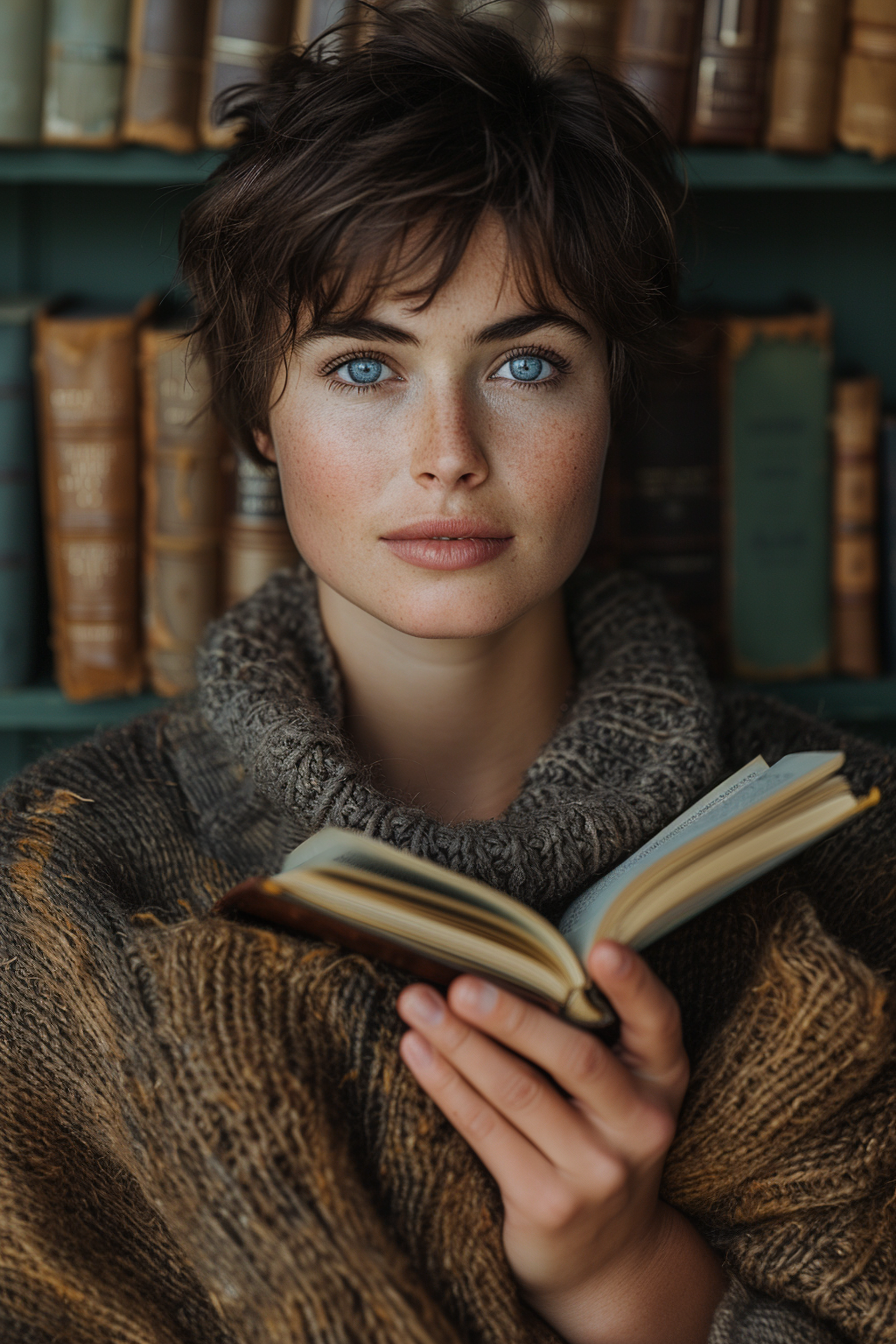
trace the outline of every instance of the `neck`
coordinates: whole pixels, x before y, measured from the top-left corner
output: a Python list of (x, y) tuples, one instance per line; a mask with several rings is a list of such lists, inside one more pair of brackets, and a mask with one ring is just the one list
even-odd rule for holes
[(555, 729), (575, 673), (562, 592), (558, 592), (507, 628), (491, 635), (465, 639), (423, 639), (397, 631), (360, 609), (319, 580), (318, 587), (322, 621), (338, 662), (344, 686), (345, 710), (344, 730), (384, 793), (421, 807), (440, 822), (482, 820), (499, 816), (518, 795), (525, 774)]

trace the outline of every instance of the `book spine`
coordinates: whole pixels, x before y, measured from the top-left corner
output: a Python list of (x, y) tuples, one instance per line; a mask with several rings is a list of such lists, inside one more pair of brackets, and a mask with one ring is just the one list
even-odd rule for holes
[(0, 313), (0, 688), (27, 685), (33, 670), (36, 640), (35, 619), (39, 565), (39, 538), (36, 455), (31, 376), (31, 314), (12, 321)]
[(876, 377), (840, 379), (835, 383), (832, 422), (833, 458), (832, 502), (832, 640), (833, 670), (856, 676), (878, 676), (880, 669), (879, 625), (878, 452), (881, 412), (881, 384)]
[(298, 555), (286, 522), (276, 466), (260, 467), (238, 451), (232, 458), (234, 505), (226, 523), (223, 563), (224, 606), (228, 607), (254, 593), (276, 570), (296, 563)]
[[(891, 8), (878, 14), (874, 5), (853, 4), (851, 14), (848, 50), (843, 63), (836, 138), (848, 149), (868, 151), (879, 160), (896, 154), (896, 12)], [(864, 21), (866, 13), (872, 20), (880, 18), (882, 22)]]
[(617, 435), (621, 482), (618, 505), (621, 565), (638, 570), (663, 588), (671, 605), (695, 627), (702, 653), (713, 672), (724, 671), (724, 656), (721, 533), (721, 458), (720, 413), (718, 389), (721, 330), (718, 322), (691, 318), (684, 329), (682, 370), (654, 379), (648, 404), (623, 420)]
[(51, 604), (51, 635), (57, 680), (65, 695), (74, 701), (138, 692), (142, 682), (139, 615), (137, 534), (138, 510), (136, 400), (136, 315), (90, 319), (42, 317), (37, 320), (35, 359), (39, 396), (44, 517)]
[(828, 421), (830, 394), (831, 320), (828, 311), (784, 317), (726, 319), (723, 410), (728, 616), (732, 669), (736, 675), (765, 679), (793, 678), (824, 673), (830, 669), (830, 461)]
[(49, 143), (100, 147), (117, 145), (126, 58), (129, 0), (49, 0), (49, 7), (43, 112), (43, 140)]
[(143, 513), (143, 621), (147, 670), (153, 691), (168, 697), (194, 688), (194, 657), (205, 626), (219, 611), (219, 567), (222, 517), (221, 426), (206, 405), (210, 387), (205, 364), (197, 360), (187, 367), (188, 338), (180, 332), (162, 332), (147, 326), (140, 334)]
[(30, 144), (40, 141), (43, 76), (45, 0), (3, 0), (0, 10), (0, 144)]
[(690, 120), (689, 141), (695, 144), (731, 144), (749, 146), (759, 144), (764, 120), (770, 32), (770, 0), (706, 0), (700, 46), (696, 64), (693, 111)]
[(765, 143), (768, 148), (805, 153), (827, 153), (833, 145), (834, 121), (846, 8), (845, 0), (780, 0), (771, 81), (770, 107)]
[(699, 17), (702, 7), (701, 0), (622, 0), (616, 43), (616, 74), (646, 101), (673, 140), (680, 138), (686, 113), (689, 81)]
[(608, 70), (613, 68), (619, 15), (619, 0), (547, 0), (546, 9), (552, 25), (557, 49), (566, 58), (583, 56), (595, 67)]
[(269, 60), (290, 42), (293, 19), (293, 0), (210, 0), (206, 33), (200, 101), (199, 128), (203, 143), (212, 148), (228, 147), (233, 141), (236, 129), (231, 125), (222, 126), (214, 123), (213, 101), (232, 86), (262, 81)]
[(881, 498), (882, 600), (881, 604), (883, 648), (886, 671), (890, 675), (896, 674), (896, 413), (883, 415), (879, 451)]
[(134, 0), (131, 16), (128, 67), (125, 89), (122, 139), (159, 146), (179, 153), (196, 149), (199, 143), (196, 124), (199, 102), (207, 5), (205, 0)]

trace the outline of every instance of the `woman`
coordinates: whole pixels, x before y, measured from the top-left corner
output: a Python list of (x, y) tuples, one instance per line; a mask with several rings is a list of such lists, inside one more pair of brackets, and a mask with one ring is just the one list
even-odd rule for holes
[[(887, 807), (657, 944), (648, 962), (609, 941), (596, 946), (589, 967), (623, 1019), (618, 1052), (473, 977), (459, 977), (445, 999), (375, 963), (325, 946), (207, 917), (213, 899), (242, 876), (276, 868), (290, 848), (324, 824), (353, 826), (491, 882), (556, 918), (579, 888), (668, 822), (727, 765), (837, 739), (827, 728), (752, 696), (717, 705), (686, 630), (637, 579), (577, 572), (594, 525), (612, 406), (631, 372), (667, 343), (675, 290), (667, 143), (632, 96), (589, 69), (542, 70), (510, 36), (478, 19), (395, 13), (364, 49), (337, 60), (284, 56), (264, 89), (234, 107), (249, 119), (242, 141), (185, 219), (182, 251), (220, 412), (248, 450), (278, 464), (289, 523), (304, 561), (211, 627), (199, 660), (199, 696), (33, 767), (5, 794), (2, 1205), (9, 1232), (0, 1287), (5, 1338), (27, 1340), (455, 1340), (686, 1341), (882, 1339), (895, 1323), (889, 1205), (896, 1150), (888, 1128), (894, 1059), (886, 977), (895, 962)], [(883, 751), (849, 744), (852, 786), (886, 785), (893, 767)]]

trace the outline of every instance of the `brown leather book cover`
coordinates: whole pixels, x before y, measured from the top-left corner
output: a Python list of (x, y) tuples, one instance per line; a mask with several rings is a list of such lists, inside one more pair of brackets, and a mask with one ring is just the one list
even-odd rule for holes
[(827, 153), (833, 145), (834, 124), (846, 11), (846, 0), (781, 0), (776, 27), (768, 121), (765, 137), (766, 146), (773, 149), (805, 153)]
[(199, 145), (197, 123), (208, 0), (132, 0), (122, 138), (186, 153)]
[(132, 313), (86, 317), (77, 313), (39, 316), (36, 325), (34, 357), (39, 399), (44, 520), (51, 602), (51, 632), (56, 678), (66, 697), (76, 701), (139, 692), (142, 683), (137, 554), (138, 500), (136, 349), (138, 328), (154, 307), (155, 298), (144, 300)]
[(695, 42), (702, 5), (701, 0), (622, 0), (617, 33), (615, 73), (645, 100), (673, 139), (680, 140), (687, 108), (688, 92)]
[(228, 147), (233, 141), (236, 132), (232, 125), (218, 126), (213, 120), (212, 107), (216, 97), (233, 86), (260, 81), (271, 58), (290, 43), (293, 23), (293, 0), (209, 0), (200, 102), (199, 129), (203, 143), (214, 148)]
[(769, 57), (771, 0), (706, 0), (696, 66), (692, 114), (690, 120), (689, 141), (694, 144), (725, 144), (751, 146), (759, 144), (764, 121)]
[(616, 39), (620, 5), (619, 0), (547, 0), (546, 8), (553, 30), (557, 52), (567, 58), (583, 56), (597, 68), (610, 70), (614, 68)]
[(220, 424), (207, 405), (209, 383), (206, 365), (199, 358), (188, 365), (188, 339), (182, 331), (146, 327), (140, 332), (139, 353), (142, 388), (141, 402), (143, 505), (143, 619), (147, 670), (153, 690), (169, 697), (195, 686), (194, 657), (205, 626), (218, 612), (222, 501), (221, 455), (224, 440)]
[(225, 609), (255, 592), (275, 570), (297, 563), (298, 555), (285, 519), (278, 472), (274, 466), (260, 467), (237, 450), (230, 455), (226, 467), (231, 477), (230, 494), (233, 502), (225, 525), (223, 559), (223, 599)]
[(110, 147), (119, 143), (119, 127), (126, 62), (129, 0), (48, 0), (42, 139), (48, 143), (88, 147)]
[(896, 5), (890, 0), (853, 0), (849, 13), (848, 49), (843, 61), (836, 132), (838, 139), (847, 149), (869, 151), (875, 158), (882, 159), (896, 154)]
[(881, 383), (876, 377), (846, 378), (835, 382), (832, 421), (833, 455), (832, 508), (832, 637), (834, 670), (846, 674), (871, 677), (879, 675), (881, 662), (878, 607), (880, 575), (878, 533), (878, 446), (881, 418)]

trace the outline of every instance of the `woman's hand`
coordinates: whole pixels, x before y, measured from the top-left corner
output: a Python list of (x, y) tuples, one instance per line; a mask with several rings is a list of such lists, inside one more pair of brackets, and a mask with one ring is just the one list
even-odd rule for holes
[(401, 1056), (418, 1081), (483, 1161), (500, 1187), (505, 1212), (504, 1242), (508, 1260), (526, 1298), (566, 1339), (582, 1344), (625, 1344), (662, 1338), (666, 1344), (703, 1344), (726, 1280), (716, 1257), (682, 1216), (658, 1200), (663, 1161), (672, 1141), (689, 1074), (676, 1001), (636, 953), (606, 939), (591, 949), (589, 972), (614, 1005), (621, 1021), (620, 1044), (611, 1051), (592, 1035), (475, 977), (464, 975), (453, 981), (446, 999), (425, 985), (410, 986), (399, 995), (398, 1012), (411, 1028), (401, 1041)]

